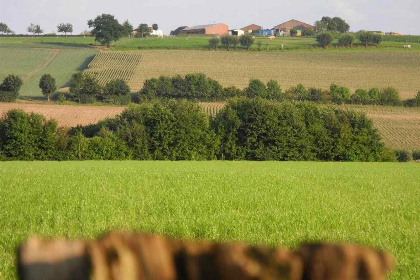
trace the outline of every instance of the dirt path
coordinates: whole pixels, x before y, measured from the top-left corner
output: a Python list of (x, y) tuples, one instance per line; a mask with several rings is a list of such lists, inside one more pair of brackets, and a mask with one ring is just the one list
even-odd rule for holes
[(29, 82), (33, 75), (42, 69), (46, 67), (51, 64), (51, 62), (55, 60), (55, 59), (59, 54), (62, 50), (60, 49), (51, 49), (51, 52), (49, 56), (34, 70), (25, 74), (22, 79), (24, 83), (25, 83)]

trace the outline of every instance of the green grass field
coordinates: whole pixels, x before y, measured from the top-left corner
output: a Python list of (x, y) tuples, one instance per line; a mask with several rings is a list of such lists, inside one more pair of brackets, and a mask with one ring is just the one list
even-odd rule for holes
[[(319, 48), (314, 49), (317, 45), (316, 39), (311, 37), (297, 38), (299, 37), (278, 37), (274, 40), (268, 40), (267, 37), (256, 37), (251, 50), (258, 50), (258, 41), (262, 42), (261, 50), (266, 51), (268, 46), (270, 51), (278, 51), (282, 50), (297, 51), (302, 50), (323, 51), (343, 51), (366, 50), (370, 51), (393, 50), (399, 50), (404, 51), (403, 46), (410, 43), (412, 47), (411, 51), (416, 50), (420, 50), (420, 40), (415, 36), (411, 38), (407, 36), (403, 38), (385, 38), (378, 48), (374, 47), (364, 48), (366, 47), (342, 48), (337, 48), (330, 46), (328, 50)], [(172, 37), (158, 38), (154, 37), (146, 38), (122, 38), (117, 42), (113, 42), (111, 49), (120, 50), (153, 49), (208, 49), (208, 41), (210, 37), (202, 36), (191, 36), (189, 37)], [(0, 45), (41, 46), (49, 45), (52, 46), (75, 46), (100, 45), (91, 37), (43, 37), (39, 38), (23, 37), (0, 37)], [(338, 43), (337, 38), (332, 44), (334, 45)], [(223, 45), (218, 48), (223, 49)], [(354, 43), (358, 44), (357, 39)]]
[(14, 260), (16, 246), (31, 234), (49, 237), (92, 238), (110, 230), (137, 230), (190, 238), (202, 238), (220, 241), (240, 241), (292, 247), (303, 241), (341, 241), (365, 244), (385, 249), (396, 255), (398, 264), (390, 279), (418, 279), (420, 272), (420, 218), (419, 214), (420, 196), (420, 165), (413, 163), (346, 163), (280, 162), (87, 162), (4, 162), (0, 164), (0, 229), (0, 278), (13, 279), (15, 271)]
[(98, 51), (90, 48), (75, 48), (48, 46), (43, 45), (43, 48), (36, 48), (25, 46), (4, 46), (0, 44), (0, 65), (3, 65), (0, 69), (0, 81), (9, 74), (14, 74), (18, 75), (24, 80), (24, 84), (21, 89), (20, 94), (21, 98), (36, 97), (42, 97), (42, 93), (38, 86), (39, 80), (43, 74), (51, 74), (56, 79), (57, 87), (62, 87), (66, 85), (74, 72), (84, 70)]

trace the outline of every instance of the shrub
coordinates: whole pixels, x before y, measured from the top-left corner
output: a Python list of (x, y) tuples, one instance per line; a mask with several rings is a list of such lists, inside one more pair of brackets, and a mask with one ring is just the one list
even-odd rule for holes
[(354, 37), (352, 35), (348, 34), (343, 34), (345, 35), (341, 36), (338, 42), (339, 45), (347, 47), (353, 46), (352, 45), (354, 41)]
[(398, 106), (402, 105), (402, 103), (400, 99), (398, 91), (394, 88), (390, 87), (387, 87), (380, 92), (379, 99), (379, 104), (384, 105), (394, 106)]
[(413, 160), (420, 160), (420, 150), (416, 150), (412, 151), (412, 156)]
[(237, 42), (238, 38), (235, 36), (229, 35), (225, 35), (221, 37), (221, 41), (222, 45), (224, 45), (229, 52), (230, 48), (230, 47), (236, 44), (237, 46)]
[(404, 103), (405, 106), (410, 107), (420, 107), (420, 92), (418, 92), (415, 98), (405, 100)]
[(44, 74), (41, 78), (39, 82), (39, 88), (41, 88), (42, 92), (47, 98), (48, 101), (50, 101), (50, 98), (57, 88), (55, 79), (49, 74)]
[(380, 96), (381, 94), (379, 88), (371, 88), (368, 93), (369, 94), (369, 98), (371, 102), (371, 104), (376, 104), (374, 105), (380, 104)]
[(290, 35), (293, 37), (297, 35), (297, 30), (293, 28), (291, 29), (290, 30)]
[(84, 75), (81, 71), (72, 75), (70, 82), (70, 96), (72, 100), (82, 103), (92, 103), (96, 101), (102, 101), (103, 96), (102, 95), (102, 88), (99, 84), (96, 79), (90, 76)]
[(287, 99), (295, 100), (300, 101), (306, 100), (307, 96), (307, 91), (305, 87), (301, 84), (299, 84), (295, 87), (293, 87), (289, 89), (286, 91), (286, 95)]
[(267, 96), (267, 89), (265, 84), (261, 81), (257, 79), (251, 79), (248, 86), (245, 90), (245, 93), (247, 97), (252, 98), (257, 97), (266, 98)]
[(311, 28), (307, 28), (302, 31), (302, 36), (308, 37), (312, 37), (315, 36), (315, 31)]
[(376, 34), (372, 32), (362, 31), (358, 33), (358, 37), (360, 42), (367, 47), (369, 44), (373, 44), (377, 45), (381, 43), (382, 41), (382, 37), (380, 34)]
[(19, 77), (15, 75), (8, 75), (3, 81), (0, 85), (0, 102), (12, 102), (16, 100), (19, 95), (19, 91), (23, 83), (22, 79)]
[(209, 39), (209, 47), (215, 49), (213, 50), (217, 50), (217, 48), (220, 43), (220, 38), (216, 37), (212, 37), (214, 38)]
[(329, 93), (332, 98), (332, 101), (337, 104), (341, 104), (346, 103), (349, 101), (350, 101), (351, 94), (348, 88), (344, 87), (340, 87), (334, 84), (333, 83), (330, 87), (330, 91)]
[(11, 110), (6, 113), (4, 120), (0, 120), (0, 154), (11, 160), (50, 160), (54, 159), (57, 151), (56, 146), (57, 123), (54, 121), (48, 121), (41, 115), (31, 113), (30, 115), (22, 110)]
[(230, 87), (224, 88), (223, 93), (224, 98), (228, 99), (229, 98), (244, 96), (244, 91), (234, 86), (232, 86)]
[(351, 95), (351, 103), (356, 104), (371, 104), (372, 102), (369, 95), (369, 92), (363, 89), (357, 89), (353, 95)]
[(23, 82), (21, 78), (16, 75), (8, 75), (3, 81), (1, 85), (0, 86), (0, 90), (4, 91), (13, 92), (19, 92), (20, 89), (23, 84)]
[(254, 38), (251, 35), (247, 34), (246, 34), (242, 36), (241, 36), (239, 40), (242, 47), (245, 47), (248, 51), (254, 42)]
[(309, 103), (292, 103), (288, 102), (280, 103), (259, 99), (239, 99), (228, 103), (219, 113), (214, 120), (213, 127), (220, 140), (219, 158), (233, 160), (313, 160), (336, 161), (379, 161), (385, 158), (385, 149), (377, 130), (373, 128), (372, 122), (363, 114), (335, 109), (320, 109)]
[(332, 34), (327, 32), (325, 33), (321, 33), (316, 36), (316, 41), (317, 39), (318, 44), (324, 48), (332, 43), (332, 42), (334, 38)]
[(109, 82), (107, 84), (104, 88), (103, 95), (103, 101), (107, 103), (115, 104), (120, 105), (125, 105), (129, 103), (131, 99), (130, 95), (130, 89), (126, 82), (125, 81), (121, 79), (117, 79)]
[(321, 101), (325, 101), (327, 100), (326, 95), (322, 89), (316, 88), (308, 88), (305, 95), (306, 100), (317, 102)]
[(412, 160), (412, 156), (411, 152), (404, 150), (398, 150), (396, 151), (395, 151), (397, 159), (400, 162), (408, 162)]
[(267, 83), (267, 98), (280, 101), (283, 100), (281, 89), (277, 81), (271, 80)]
[(372, 39), (372, 43), (376, 45), (379, 45), (382, 41), (382, 35), (378, 34), (375, 34)]

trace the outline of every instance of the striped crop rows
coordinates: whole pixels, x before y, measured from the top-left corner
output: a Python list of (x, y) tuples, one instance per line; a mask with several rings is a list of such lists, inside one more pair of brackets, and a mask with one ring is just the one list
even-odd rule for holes
[(137, 68), (140, 64), (141, 59), (141, 55), (139, 53), (121, 52), (102, 52), (95, 56), (95, 57), (84, 72), (88, 75), (95, 77), (100, 84), (104, 85), (112, 80), (119, 79), (124, 79), (129, 85), (134, 76)]

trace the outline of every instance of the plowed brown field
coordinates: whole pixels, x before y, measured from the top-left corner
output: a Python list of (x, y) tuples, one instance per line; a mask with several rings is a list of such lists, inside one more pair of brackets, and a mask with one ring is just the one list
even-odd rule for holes
[(2, 116), (8, 111), (12, 109), (21, 109), (27, 112), (31, 112), (44, 115), (48, 119), (54, 119), (58, 121), (59, 126), (72, 127), (79, 125), (87, 125), (96, 123), (104, 119), (109, 118), (121, 113), (126, 108), (122, 107), (112, 107), (90, 106), (80, 106), (58, 105), (29, 104), (19, 103), (0, 103), (0, 116)]

